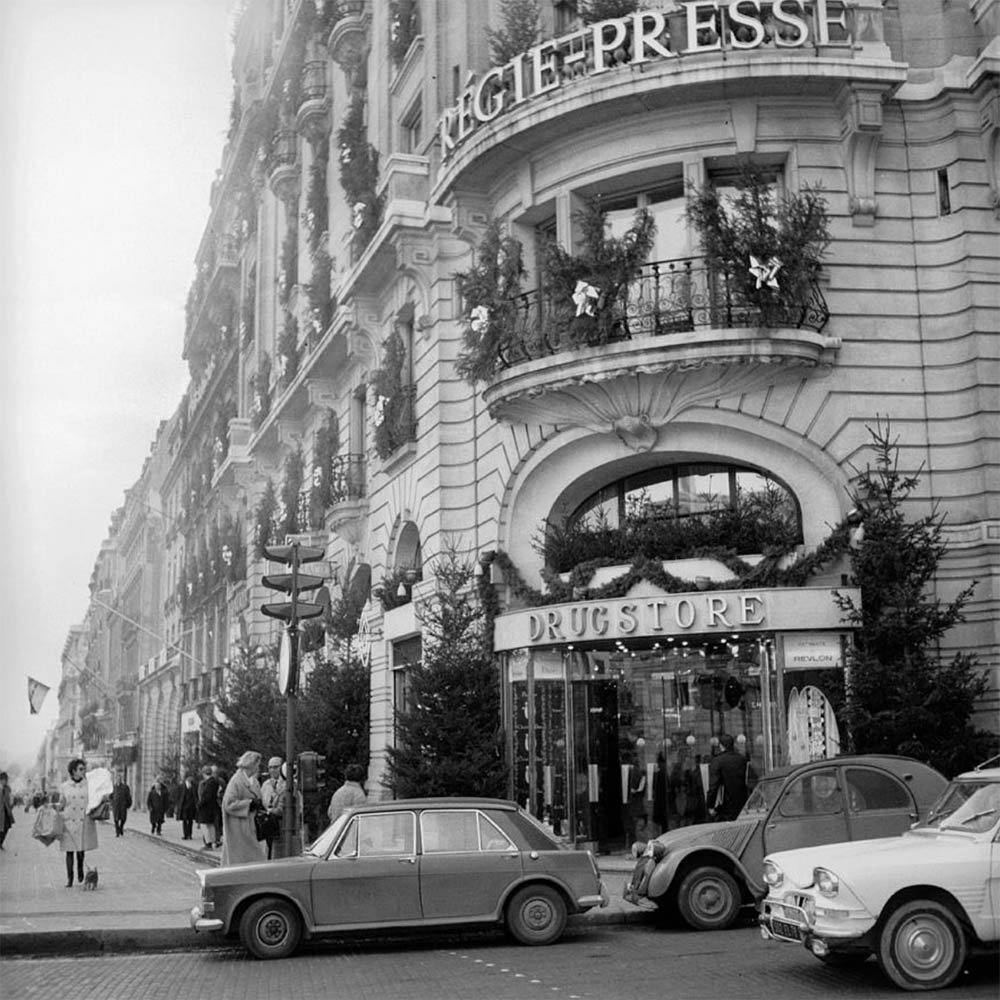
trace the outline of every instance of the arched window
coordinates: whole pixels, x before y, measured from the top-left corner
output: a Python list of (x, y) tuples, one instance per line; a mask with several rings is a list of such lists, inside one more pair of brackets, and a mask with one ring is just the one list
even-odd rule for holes
[(669, 465), (627, 476), (600, 488), (583, 501), (560, 526), (549, 525), (545, 547), (546, 564), (562, 572), (581, 562), (598, 557), (620, 557), (623, 562), (640, 555), (652, 558), (682, 558), (704, 549), (725, 549), (744, 555), (776, 548), (789, 549), (802, 542), (801, 514), (797, 499), (788, 487), (767, 473), (751, 467), (723, 463), (706, 462)]

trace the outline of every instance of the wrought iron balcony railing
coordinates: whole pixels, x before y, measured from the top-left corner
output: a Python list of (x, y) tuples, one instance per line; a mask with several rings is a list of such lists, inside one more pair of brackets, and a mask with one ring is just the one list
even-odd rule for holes
[(763, 289), (760, 294), (748, 293), (746, 276), (710, 265), (702, 258), (649, 262), (642, 267), (638, 277), (624, 285), (612, 301), (601, 304), (593, 318), (575, 316), (573, 306), (555, 300), (546, 288), (527, 292), (515, 298), (512, 322), (499, 352), (498, 369), (504, 369), (523, 362), (585, 347), (646, 337), (659, 337), (710, 329), (755, 327), (761, 330), (787, 328), (821, 331), (829, 319), (829, 310), (815, 277), (800, 289)]
[(335, 457), (331, 463), (331, 484), (330, 495), (333, 503), (340, 503), (364, 498), (366, 494), (365, 471), (365, 456), (361, 454), (344, 454)]

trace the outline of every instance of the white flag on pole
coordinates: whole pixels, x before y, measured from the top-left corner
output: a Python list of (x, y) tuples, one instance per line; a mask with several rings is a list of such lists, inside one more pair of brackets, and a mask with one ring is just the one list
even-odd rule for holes
[(32, 714), (38, 714), (46, 695), (50, 689), (48, 686), (28, 676), (28, 693), (30, 712)]

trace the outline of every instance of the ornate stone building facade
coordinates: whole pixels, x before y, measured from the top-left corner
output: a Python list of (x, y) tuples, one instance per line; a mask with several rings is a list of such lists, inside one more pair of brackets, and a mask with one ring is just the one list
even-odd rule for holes
[[(323, 547), (334, 599), (350, 592), (365, 601), (359, 636), (372, 670), (371, 786), (378, 787), (406, 670), (420, 651), (419, 601), (434, 588), (434, 561), (453, 546), (492, 579), (501, 603), (494, 639), (513, 779), (510, 791), (576, 842), (614, 843), (627, 833), (629, 794), (652, 797), (659, 773), (697, 768), (720, 731), (736, 734), (761, 769), (836, 743), (836, 724), (822, 702), (822, 672), (841, 667), (848, 634), (831, 597), (847, 567), (842, 550), (801, 585), (750, 572), (763, 553), (750, 541), (736, 545), (740, 563), (681, 549), (632, 572), (611, 560), (582, 577), (571, 554), (541, 554), (540, 536), (661, 519), (693, 526), (713, 510), (743, 517), (747, 498), (770, 498), (786, 519), (787, 563), (814, 555), (850, 513), (849, 487), (878, 418), (891, 417), (903, 468), (922, 471), (912, 512), (945, 511), (950, 549), (936, 584), (945, 600), (978, 579), (965, 623), (948, 636), (949, 650), (975, 650), (994, 678), (983, 717), (996, 717), (998, 680), (997, 331), (1000, 7), (995, 0), (807, 0), (622, 4), (603, 22), (588, 21), (589, 4), (541, 3), (537, 34), (514, 52), (491, 47), (487, 29), (503, 26), (504, 3), (249, 0), (235, 32), (233, 110), (190, 295), (184, 345), (192, 386), (162, 437), (162, 647), (140, 685), (141, 732), (170, 727), (193, 753), (232, 658), (272, 644), (276, 626), (262, 616), (262, 545), (293, 535)], [(820, 189), (828, 209), (830, 243), (818, 269), (791, 292), (792, 260), (740, 261), (760, 269), (755, 290), (713, 261), (685, 210), (691, 190), (731, 191), (749, 163), (777, 198)], [(586, 211), (598, 199), (620, 254), (634, 246), (637, 211), (656, 222), (648, 253), (610, 289), (587, 254)], [(546, 268), (553, 240), (584, 269), (563, 288)], [(468, 274), (493, 279), (494, 298), (471, 301)], [(779, 310), (756, 294), (782, 288)]]

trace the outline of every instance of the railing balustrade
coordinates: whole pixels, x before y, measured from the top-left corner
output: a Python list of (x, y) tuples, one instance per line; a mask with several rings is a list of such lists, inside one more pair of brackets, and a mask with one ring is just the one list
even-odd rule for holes
[[(829, 311), (817, 281), (812, 279), (805, 290), (779, 289), (754, 301), (746, 294), (744, 276), (708, 264), (702, 257), (646, 263), (635, 278), (624, 286), (611, 302), (603, 303), (593, 320), (575, 317), (573, 307), (555, 301), (547, 289), (537, 289), (522, 294), (511, 301), (510, 323), (497, 364), (500, 370), (528, 360), (595, 345), (648, 337), (658, 337), (706, 329), (753, 327), (763, 330), (781, 328), (806, 328), (819, 333), (829, 320)], [(573, 332), (574, 323), (584, 332)]]

